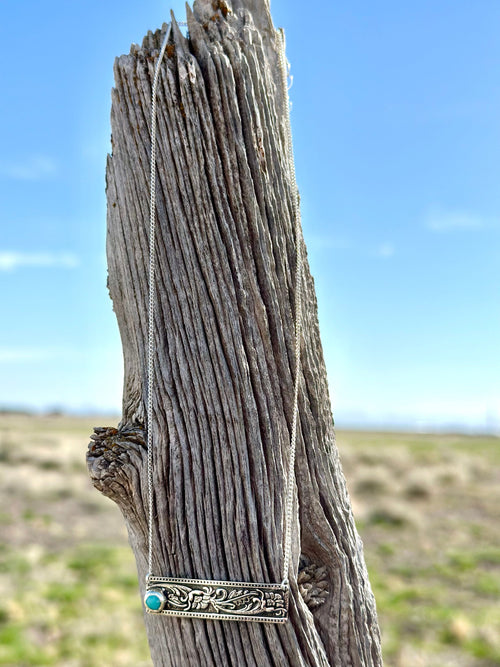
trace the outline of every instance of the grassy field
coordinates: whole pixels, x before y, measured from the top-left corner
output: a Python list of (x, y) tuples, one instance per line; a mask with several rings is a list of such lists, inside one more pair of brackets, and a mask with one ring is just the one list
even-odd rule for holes
[[(339, 432), (338, 443), (378, 605), (387, 667), (500, 667), (500, 439), (481, 437)], [(150, 665), (144, 633), (133, 558), (129, 550), (121, 516), (115, 506), (92, 488), (86, 474), (84, 455), (92, 425), (115, 425), (115, 420), (3, 415), (0, 424), (0, 666), (61, 665), (72, 667), (97, 667), (101, 665), (136, 667)]]

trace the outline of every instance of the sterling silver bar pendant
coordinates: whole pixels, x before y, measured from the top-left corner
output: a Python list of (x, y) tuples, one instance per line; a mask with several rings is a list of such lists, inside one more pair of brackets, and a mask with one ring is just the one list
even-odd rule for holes
[(235, 582), (176, 578), (160, 577), (149, 577), (144, 598), (145, 609), (149, 613), (203, 619), (264, 622), (271, 623), (285, 623), (288, 618), (288, 587), (282, 584)]

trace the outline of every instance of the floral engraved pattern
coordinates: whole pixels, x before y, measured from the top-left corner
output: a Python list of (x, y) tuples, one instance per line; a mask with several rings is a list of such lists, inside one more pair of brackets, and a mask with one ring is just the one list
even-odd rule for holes
[(286, 619), (287, 615), (287, 593), (285, 588), (279, 585), (265, 585), (225, 582), (214, 582), (199, 580), (164, 580), (155, 584), (162, 590), (166, 598), (165, 613), (179, 613), (185, 616), (190, 613), (207, 617), (211, 615), (234, 617), (257, 617), (261, 620), (267, 619), (271, 620)]
[(167, 599), (167, 606), (182, 611), (198, 611), (218, 613), (245, 614), (243, 615), (255, 614), (255, 615), (272, 613), (281, 615), (285, 615), (285, 606), (284, 595), (273, 591), (261, 590), (255, 588), (249, 589), (204, 586), (199, 588), (193, 588), (189, 586), (177, 585), (172, 584), (164, 588)]

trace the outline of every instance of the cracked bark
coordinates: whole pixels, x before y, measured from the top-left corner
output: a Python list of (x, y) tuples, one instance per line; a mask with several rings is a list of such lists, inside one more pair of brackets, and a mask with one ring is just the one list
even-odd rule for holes
[[(281, 577), (284, 497), (292, 411), (295, 249), (290, 186), (287, 179), (285, 127), (278, 61), (280, 42), (273, 28), (267, 0), (238, 0), (231, 4), (198, 0), (187, 14), (189, 37), (185, 38), (175, 23), (161, 74), (158, 102), (157, 290), (154, 419), (155, 557), (155, 573), (198, 578), (277, 582)], [(374, 602), (336, 448), (326, 374), (319, 334), (315, 289), (306, 261), (303, 282), (304, 297), (299, 430), (297, 451), (290, 617), (285, 625), (196, 620), (149, 615), (144, 619), (155, 666), (381, 665), (379, 633)], [(141, 593), (147, 568), (146, 402), (148, 218), (151, 85), (164, 27), (115, 60), (115, 87), (112, 93), (112, 156), (108, 156), (107, 172), (109, 288), (122, 339), (125, 372), (122, 420), (118, 428), (96, 428), (88, 453), (88, 466), (94, 485), (121, 508), (136, 558)]]

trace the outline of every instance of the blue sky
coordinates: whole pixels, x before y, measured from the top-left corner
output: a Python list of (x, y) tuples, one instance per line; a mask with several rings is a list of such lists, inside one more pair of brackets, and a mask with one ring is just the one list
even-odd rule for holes
[[(274, 0), (271, 7), (275, 24), (285, 28), (292, 71), (292, 123), (305, 238), (318, 295), (321, 330), (337, 425), (354, 424), (500, 430), (500, 308), (500, 41), (500, 4), (497, 0), (400, 3), (395, 0), (322, 3), (313, 14), (296, 0)], [(0, 65), (0, 284), (2, 323), (0, 330), (0, 405), (44, 409), (58, 406), (77, 411), (119, 411), (121, 393), (121, 345), (106, 288), (104, 168), (109, 145), (109, 115), (113, 59), (167, 19), (170, 6), (182, 20), (185, 5), (149, 0), (70, 3), (59, 0), (3, 0), (0, 6), (0, 31), (4, 53)]]

